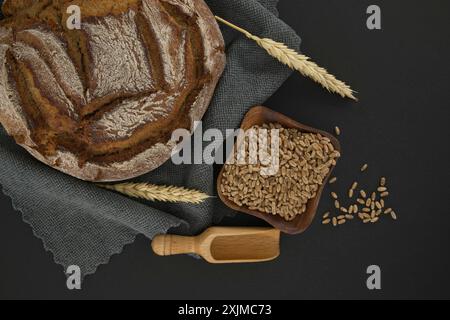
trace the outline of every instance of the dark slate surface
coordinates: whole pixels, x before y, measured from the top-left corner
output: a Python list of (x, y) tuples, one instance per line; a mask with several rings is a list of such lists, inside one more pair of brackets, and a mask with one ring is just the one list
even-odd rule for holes
[[(448, 148), (449, 127), (448, 122), (450, 34), (448, 26), (450, 7), (449, 1), (377, 1), (382, 9), (383, 31), (368, 31), (365, 25), (365, 9), (372, 3), (366, 0), (316, 1), (281, 0), (281, 15), (303, 37), (303, 51), (353, 85), (359, 91), (360, 104), (354, 104), (327, 93), (307, 79), (295, 74), (266, 105), (307, 124), (330, 130), (337, 124), (344, 130), (341, 139), (345, 154), (336, 172), (340, 178), (339, 189), (345, 190), (358, 175), (359, 166), (367, 161), (371, 168), (361, 183), (374, 185), (380, 175), (387, 175), (392, 193), (391, 202), (397, 210), (400, 220), (396, 223), (386, 220), (374, 226), (355, 223), (336, 230), (321, 226), (319, 220), (303, 235), (282, 237), (282, 256), (277, 260), (267, 264), (213, 266), (189, 257), (157, 258), (152, 253), (147, 240), (141, 237), (121, 255), (114, 257), (109, 265), (101, 267), (95, 276), (86, 278), (82, 292), (70, 292), (65, 289), (65, 277), (60, 267), (53, 263), (51, 255), (43, 250), (42, 245), (13, 209), (8, 198), (0, 196), (0, 298), (236, 298), (273, 299), (325, 298), (450, 298), (449, 215), (447, 200), (449, 191)], [(375, 292), (367, 291), (365, 269), (373, 263), (382, 267), (382, 291)], [(240, 215), (225, 224), (255, 224), (253, 219)], [(331, 207), (332, 203), (326, 196), (321, 205), (321, 213)]]

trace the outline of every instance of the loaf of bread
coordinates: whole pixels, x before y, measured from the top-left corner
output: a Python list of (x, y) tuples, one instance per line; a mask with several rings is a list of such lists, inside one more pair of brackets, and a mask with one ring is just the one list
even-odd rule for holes
[[(133, 178), (155, 169), (168, 160), (175, 145), (170, 139), (173, 131), (178, 128), (193, 129), (193, 122), (201, 119), (209, 104), (225, 64), (224, 43), (220, 30), (210, 10), (202, 0), (6, 0), (2, 9), (6, 18), (0, 22), (0, 122), (8, 133), (33, 156), (58, 170), (87, 181), (115, 181)], [(69, 4), (79, 6), (81, 14), (81, 29), (70, 30), (67, 26)]]

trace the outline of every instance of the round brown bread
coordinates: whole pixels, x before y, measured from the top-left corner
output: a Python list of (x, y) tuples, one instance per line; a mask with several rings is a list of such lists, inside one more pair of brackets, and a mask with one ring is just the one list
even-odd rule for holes
[[(206, 111), (225, 65), (224, 42), (219, 28), (211, 12), (203, 0), (65, 0), (13, 1), (7, 0), (3, 8), (8, 17), (0, 23), (0, 121), (8, 133), (33, 156), (56, 169), (81, 179), (91, 181), (118, 181), (132, 178), (154, 170), (169, 159), (175, 144), (170, 140), (173, 130), (181, 128), (193, 130), (194, 121), (200, 120)], [(81, 30), (68, 30), (68, 5), (78, 5), (81, 10)]]

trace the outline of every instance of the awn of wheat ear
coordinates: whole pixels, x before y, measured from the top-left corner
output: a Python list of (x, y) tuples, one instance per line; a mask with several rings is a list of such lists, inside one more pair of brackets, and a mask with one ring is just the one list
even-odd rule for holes
[(121, 183), (123, 184), (105, 185), (99, 185), (99, 187), (118, 192), (131, 197), (149, 200), (151, 201), (172, 202), (199, 204), (211, 197), (206, 194), (196, 190), (188, 189), (182, 187), (168, 186), (161, 186), (144, 183)]
[(242, 33), (248, 38), (256, 42), (261, 47), (266, 50), (269, 54), (292, 69), (298, 71), (303, 75), (310, 78), (321, 85), (330, 92), (338, 94), (344, 98), (346, 97), (357, 101), (357, 99), (354, 95), (355, 92), (344, 82), (339, 80), (334, 76), (328, 73), (327, 70), (319, 66), (315, 63), (311, 61), (309, 57), (301, 54), (288, 47), (283, 43), (277, 42), (271, 39), (258, 37), (243, 29), (217, 16), (216, 19), (220, 22)]

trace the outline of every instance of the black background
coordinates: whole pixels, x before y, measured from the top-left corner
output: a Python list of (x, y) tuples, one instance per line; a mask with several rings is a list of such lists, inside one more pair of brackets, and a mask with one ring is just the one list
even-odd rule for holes
[[(142, 298), (165, 299), (247, 299), (353, 298), (360, 299), (385, 298), (450, 298), (449, 211), (448, 207), (449, 185), (449, 112), (450, 2), (446, 0), (416, 1), (380, 1), (350, 0), (342, 1), (282, 0), (279, 6), (282, 18), (298, 32), (303, 39), (302, 51), (349, 83), (359, 92), (360, 102), (356, 104), (330, 94), (309, 80), (295, 73), (265, 105), (307, 124), (330, 131), (338, 124), (342, 129), (341, 141), (344, 153), (336, 172), (340, 182), (332, 188), (344, 193), (355, 178), (367, 188), (374, 187), (382, 174), (388, 177), (391, 194), (390, 203), (398, 211), (399, 221), (385, 219), (374, 225), (363, 225), (357, 222), (335, 229), (321, 225), (319, 218), (307, 232), (299, 236), (282, 236), (282, 254), (276, 261), (262, 264), (234, 265), (212, 265), (185, 256), (162, 258), (153, 255), (148, 238), (141, 237), (105, 266), (101, 266), (95, 275), (87, 277), (80, 292), (69, 292), (65, 286), (65, 276), (61, 267), (53, 263), (51, 254), (44, 251), (41, 241), (35, 238), (30, 227), (22, 222), (20, 215), (12, 209), (9, 197), (0, 196), (0, 298)], [(382, 10), (382, 31), (369, 31), (366, 27), (366, 8), (371, 4), (378, 4)], [(382, 268), (382, 290), (374, 292), (366, 288), (366, 268), (374, 263)], [(257, 222), (243, 214), (224, 224), (249, 224)], [(332, 207), (332, 202), (326, 194), (321, 204), (320, 214)], [(371, 168), (362, 178), (358, 170), (366, 161)]]

